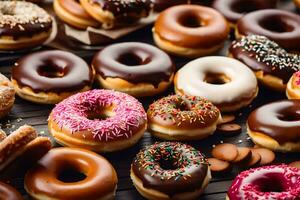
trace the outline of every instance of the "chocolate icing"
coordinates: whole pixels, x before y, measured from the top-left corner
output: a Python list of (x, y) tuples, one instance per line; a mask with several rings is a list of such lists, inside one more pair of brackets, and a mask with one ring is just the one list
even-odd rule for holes
[[(18, 24), (15, 26), (11, 27), (10, 25), (6, 25), (0, 26), (0, 36), (11, 36), (15, 39), (16, 39), (23, 36), (30, 37), (36, 34), (38, 34), (44, 32), (48, 32), (52, 27), (52, 23), (51, 21), (47, 23), (39, 23), (33, 24), (29, 23), (25, 24)], [(21, 27), (23, 28), (20, 28)]]
[(23, 199), (20, 193), (15, 189), (9, 185), (8, 185), (4, 183), (0, 182), (0, 199), (7, 200), (23, 200)]
[(151, 0), (133, 0), (135, 1), (129, 0), (91, 0), (91, 2), (95, 4), (99, 4), (104, 11), (108, 11), (112, 13), (118, 20), (124, 20), (129, 21), (136, 20), (136, 18), (139, 18), (139, 15), (143, 15), (147, 16), (150, 11), (151, 7)]
[(95, 69), (97, 73), (101, 75), (104, 78), (110, 77), (115, 78), (119, 78), (124, 79), (132, 83), (150, 83), (157, 87), (161, 81), (169, 81), (170, 77), (174, 72), (174, 65), (170, 57), (165, 53), (159, 49), (153, 46), (147, 44), (134, 42), (129, 42), (127, 43), (122, 43), (111, 45), (105, 48), (101, 51), (96, 54), (93, 60), (92, 65)]
[(282, 100), (262, 106), (251, 113), (248, 119), (248, 126), (251, 131), (257, 132), (261, 132), (269, 136), (277, 141), (281, 144), (288, 142), (292, 142), (294, 143), (300, 141), (300, 100)]
[[(151, 188), (159, 191), (171, 196), (180, 193), (187, 192), (191, 192), (202, 187), (202, 184), (207, 174), (208, 164), (201, 153), (192, 147), (184, 144), (173, 142), (163, 142), (161, 143), (156, 143), (139, 152), (133, 162), (132, 169), (135, 175), (140, 179), (141, 179), (145, 188)], [(172, 169), (163, 169), (162, 162), (166, 162)], [(174, 164), (177, 160), (179, 164)]]
[(265, 36), (250, 35), (235, 41), (230, 47), (229, 52), (234, 58), (239, 60), (255, 71), (260, 71), (261, 69), (264, 73), (273, 75), (282, 79), (285, 84), (289, 81), (290, 77), (296, 72), (300, 70), (300, 57), (295, 54), (290, 54), (288, 53), (274, 42), (269, 40)]
[(226, 18), (228, 20), (231, 22), (235, 22), (239, 20), (244, 14), (254, 11), (264, 9), (271, 8), (275, 8), (277, 3), (277, 0), (215, 0), (213, 3), (213, 8), (214, 8), (221, 12)]
[[(31, 54), (24, 57), (19, 60), (12, 69), (12, 79), (16, 80), (18, 84), (22, 86), (26, 86), (30, 87), (33, 91), (38, 92), (63, 92), (79, 90), (86, 86), (92, 84), (93, 76), (92, 70), (90, 68), (86, 63), (86, 62), (79, 57), (71, 53), (58, 50), (54, 50), (50, 51), (43, 51)], [(54, 73), (58, 73), (59, 75), (54, 75)]]
[(252, 34), (263, 35), (276, 42), (281, 46), (286, 49), (292, 51), (300, 51), (300, 16), (296, 14), (286, 11), (274, 9), (267, 9), (263, 10), (252, 12), (248, 14), (238, 21), (237, 27), (239, 35), (248, 35)]
[(188, 0), (152, 0), (154, 5), (154, 10), (158, 12), (165, 10), (165, 9), (170, 7), (173, 6), (181, 4), (187, 4), (188, 2)]

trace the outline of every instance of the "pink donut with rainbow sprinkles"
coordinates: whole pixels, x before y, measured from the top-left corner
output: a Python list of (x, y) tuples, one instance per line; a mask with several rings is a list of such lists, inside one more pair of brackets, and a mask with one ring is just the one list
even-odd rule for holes
[(248, 170), (241, 173), (236, 177), (231, 186), (227, 194), (227, 200), (300, 200), (300, 171), (298, 168), (290, 167), (283, 164), (279, 165), (266, 166)]
[(147, 123), (146, 113), (141, 103), (133, 97), (124, 93), (108, 90), (100, 90), (98, 89), (76, 94), (66, 99), (57, 105), (52, 111), (49, 117), (48, 122), (49, 131), (57, 142), (65, 146), (78, 147), (100, 152), (108, 152), (115, 151), (127, 148), (135, 144), (143, 135), (146, 129)]

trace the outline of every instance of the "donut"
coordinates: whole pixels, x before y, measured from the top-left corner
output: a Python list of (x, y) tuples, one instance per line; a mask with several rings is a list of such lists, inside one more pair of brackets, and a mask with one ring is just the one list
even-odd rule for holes
[(147, 199), (158, 199), (165, 200), (174, 199), (187, 200), (198, 199), (201, 194), (208, 184), (211, 178), (209, 165), (203, 154), (201, 152), (190, 146), (185, 144), (174, 142), (163, 142), (161, 143), (156, 143), (141, 150), (136, 156), (131, 166), (130, 176), (134, 185), (140, 194)]
[(135, 1), (129, 0), (79, 0), (83, 8), (96, 20), (102, 24), (102, 28), (107, 29), (111, 29), (122, 26), (135, 23), (142, 18), (148, 16), (151, 8), (151, 0), (133, 0)]
[(192, 61), (187, 64), (177, 72), (174, 79), (175, 91), (178, 94), (184, 94), (203, 97), (210, 101), (215, 105), (223, 112), (230, 112), (235, 111), (250, 104), (257, 95), (258, 89), (256, 77), (250, 69), (242, 63), (237, 60), (227, 57), (211, 56), (197, 59)]
[(88, 27), (95, 27), (99, 26), (99, 23), (95, 20), (85, 11), (77, 0), (54, 0), (53, 4), (54, 10), (57, 16), (63, 21), (69, 25), (78, 29), (85, 29)]
[(234, 28), (238, 20), (244, 16), (245, 14), (258, 10), (275, 8), (277, 3), (277, 0), (262, 0), (264, 1), (258, 0), (215, 0), (212, 5), (213, 9), (214, 8), (224, 15), (226, 19), (230, 22), (231, 27)]
[(300, 70), (300, 56), (296, 54), (290, 54), (283, 49), (276, 43), (270, 40), (264, 36), (254, 35), (248, 35), (250, 36), (243, 37), (233, 42), (229, 50), (229, 56), (234, 58), (242, 62), (254, 71), (256, 76), (261, 83), (269, 88), (279, 91), (285, 91), (288, 82), (291, 76), (296, 72)]
[(52, 149), (31, 169), (27, 173), (25, 177), (24, 184), (26, 190), (31, 197), (38, 200), (47, 199), (67, 199), (78, 200), (87, 199), (92, 200), (109, 199), (114, 199), (116, 189), (118, 180), (117, 179), (117, 175), (112, 165), (103, 157), (90, 151), (78, 148), (73, 148), (61, 147)]
[(117, 90), (137, 97), (150, 96), (160, 93), (167, 89), (170, 84), (172, 83), (174, 75), (175, 67), (170, 57), (166, 53), (155, 47), (144, 43), (132, 42), (127, 42), (110, 45), (106, 47), (95, 55), (91, 66), (96, 70), (96, 79), (103, 88)]
[(287, 85), (287, 87), (286, 94), (289, 99), (300, 99), (300, 71), (299, 71), (295, 73), (294, 73), (290, 80), (289, 81)]
[(196, 5), (179, 5), (170, 8), (164, 11), (158, 16), (153, 29), (153, 37), (156, 44), (165, 51), (179, 56), (188, 57), (197, 57), (207, 55), (217, 51), (223, 46), (224, 41), (228, 38), (229, 30), (228, 24), (223, 16), (217, 11), (208, 7)]
[(246, 36), (251, 34), (262, 35), (277, 43), (282, 47), (289, 51), (298, 52), (300, 49), (300, 16), (296, 14), (287, 11), (274, 9), (266, 9), (264, 10), (260, 10), (252, 12), (246, 15), (238, 21), (236, 31), (236, 38), (240, 38), (242, 36)]
[(153, 4), (153, 10), (156, 12), (160, 12), (170, 7), (182, 4), (186, 4), (189, 3), (189, 0), (152, 0)]
[(267, 104), (254, 110), (249, 116), (247, 121), (248, 133), (251, 138), (253, 142), (262, 147), (268, 148), (275, 151), (289, 152), (300, 151), (300, 135), (299, 131), (300, 125), (300, 100), (283, 100)]
[(280, 165), (274, 165), (255, 168), (245, 171), (239, 174), (234, 180), (227, 194), (226, 200), (240, 200), (249, 199), (266, 200), (281, 199), (298, 200), (300, 195), (300, 186), (299, 188), (300, 180), (300, 170), (296, 168), (282, 164)]
[(84, 60), (74, 54), (59, 50), (50, 50), (48, 51), (42, 51), (30, 54), (18, 60), (12, 68), (12, 82), (17, 93), (22, 98), (36, 103), (49, 104), (54, 104), (59, 102), (71, 95), (80, 92), (85, 91), (90, 89), (93, 81), (94, 73)]
[(0, 1), (0, 16), (1, 14), (0, 23), (0, 50), (16, 50), (35, 47), (43, 44), (49, 37), (51, 33), (52, 29), (52, 18), (45, 10), (34, 4), (29, 2), (19, 1), (8, 1)]
[(0, 199), (5, 200), (23, 200), (23, 197), (21, 195), (16, 189), (9, 185), (2, 182), (0, 182)]
[(48, 125), (50, 132), (57, 142), (65, 146), (80, 147), (99, 152), (106, 152), (119, 150), (127, 148), (135, 144), (144, 134), (147, 124), (147, 118), (146, 113), (141, 103), (138, 102), (135, 98), (124, 93), (108, 90), (93, 90), (77, 94), (70, 97), (55, 106), (48, 119)]
[(298, 10), (299, 8), (300, 10), (300, 0), (293, 0), (294, 3)]
[(0, 73), (0, 118), (2, 118), (6, 116), (11, 110), (13, 106), (15, 99), (15, 91), (11, 82), (5, 76)]
[(173, 140), (197, 140), (202, 139), (209, 136), (213, 134), (216, 129), (217, 124), (221, 121), (221, 115), (219, 109), (210, 102), (200, 97), (191, 96), (185, 95), (170, 95), (170, 96), (162, 98), (150, 105), (147, 112), (148, 120), (148, 129), (153, 135), (162, 139)]
[[(4, 169), (18, 158), (21, 157), (31, 150), (31, 149), (36, 148), (36, 144), (40, 137), (37, 136), (37, 134), (36, 130), (32, 127), (27, 125), (23, 125), (15, 131), (13, 132), (8, 136), (3, 139), (0, 143), (0, 171), (4, 170)], [(31, 157), (32, 161), (37, 160), (43, 155), (40, 154), (34, 157), (32, 153)], [(49, 139), (47, 137), (47, 142), (48, 150), (51, 148), (51, 143)], [(41, 145), (45, 145), (44, 141)], [(46, 153), (48, 151), (43, 151)]]

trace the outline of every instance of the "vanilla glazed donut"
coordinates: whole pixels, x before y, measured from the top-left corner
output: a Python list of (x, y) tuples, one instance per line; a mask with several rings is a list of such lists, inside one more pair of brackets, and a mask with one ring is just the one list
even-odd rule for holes
[(81, 29), (85, 29), (88, 27), (95, 27), (100, 26), (98, 22), (91, 17), (82, 7), (78, 1), (74, 0), (54, 0), (53, 4), (54, 10), (57, 16), (64, 22), (76, 28)]
[(45, 10), (34, 4), (29, 2), (19, 1), (8, 1), (0, 1), (0, 16), (1, 14), (0, 23), (0, 50), (15, 50), (35, 47), (43, 44), (50, 36), (52, 29), (52, 18)]
[(209, 136), (213, 134), (216, 129), (217, 125), (221, 120), (221, 116), (220, 112), (217, 107), (210, 102), (200, 97), (191, 96), (185, 95), (172, 95), (167, 97), (162, 98), (150, 105), (147, 112), (148, 120), (148, 130), (155, 136), (163, 139), (172, 140), (182, 141), (187, 140), (197, 140), (202, 139)]
[(223, 47), (223, 44), (228, 37), (229, 33), (229, 25), (223, 16), (217, 11), (211, 8), (197, 5), (179, 5), (170, 8), (162, 12), (156, 20), (153, 30), (153, 37), (156, 44), (158, 46), (165, 51), (179, 56), (188, 57), (197, 57), (211, 54)]
[(2, 118), (6, 116), (11, 110), (13, 106), (15, 99), (15, 91), (12, 84), (10, 81), (8, 81), (10, 80), (0, 73), (0, 118)]
[(286, 165), (282, 164), (278, 165), (265, 166), (248, 170), (241, 173), (235, 178), (227, 194), (226, 200), (243, 200), (247, 199), (264, 200), (298, 200), (300, 195), (300, 170), (294, 167), (290, 167)]
[(194, 148), (188, 145), (176, 142), (164, 142), (160, 143), (156, 143), (146, 147), (137, 154), (131, 166), (130, 176), (135, 187), (142, 196), (150, 200), (187, 200), (198, 199), (210, 181), (211, 177), (209, 165), (203, 154)]
[(251, 35), (255, 34), (256, 35), (260, 35), (264, 36), (277, 43), (288, 51), (291, 52), (300, 52), (300, 17), (298, 14), (282, 10), (276, 9), (263, 9), (265, 10), (260, 10), (249, 13), (240, 19), (237, 24), (235, 34), (237, 39), (243, 36)]
[(47, 51), (42, 51), (30, 54), (19, 59), (12, 68), (12, 77), (11, 77), (13, 85), (18, 95), (22, 98), (37, 103), (50, 104), (54, 104), (59, 102), (75, 93), (86, 91), (90, 89), (94, 78), (94, 71), (87, 64), (84, 60), (74, 54), (68, 52), (57, 50), (51, 50)]
[(9, 185), (2, 182), (0, 182), (0, 199), (3, 200), (23, 200), (23, 197), (22, 196), (16, 189)]
[(270, 103), (260, 107), (253, 111), (249, 116), (247, 121), (248, 133), (254, 143), (258, 144), (260, 146), (268, 148), (275, 151), (288, 152), (300, 152), (300, 131), (299, 133), (300, 125), (300, 100), (282, 100), (276, 102)]
[(258, 91), (257, 81), (253, 72), (245, 65), (237, 60), (227, 57), (211, 56), (197, 59), (190, 62), (180, 69), (176, 74), (174, 80), (176, 94), (183, 94), (197, 96), (205, 98), (210, 101), (222, 111), (227, 112), (235, 111), (250, 104), (257, 95)]
[(25, 176), (24, 185), (26, 190), (30, 196), (37, 200), (46, 200), (44, 199), (59, 200), (65, 199), (74, 200), (110, 200), (114, 199), (118, 180), (116, 172), (111, 164), (103, 157), (93, 152), (78, 148), (71, 148), (62, 147), (58, 148), (51, 149), (32, 169), (30, 169)]
[(245, 37), (242, 37), (233, 42), (229, 49), (229, 57), (232, 57), (246, 64), (249, 68), (253, 70), (258, 80), (265, 86), (274, 90), (281, 91), (285, 91), (289, 80), (292, 75), (296, 72), (300, 70), (300, 55), (288, 53), (285, 49), (281, 48), (278, 44), (270, 40), (264, 36), (254, 35), (250, 35)]
[(110, 45), (106, 47), (95, 55), (91, 66), (96, 70), (96, 79), (103, 88), (107, 89), (111, 89), (127, 93), (135, 97), (150, 96), (160, 93), (167, 89), (170, 84), (172, 83), (174, 75), (175, 67), (170, 57), (166, 53), (155, 47), (147, 44), (135, 42), (127, 42)]
[(129, 0), (79, 0), (84, 9), (96, 20), (102, 24), (102, 28), (107, 29), (112, 29), (118, 27), (132, 24), (136, 22), (142, 18), (148, 16), (151, 9), (151, 0), (133, 0), (135, 1)]
[(290, 80), (289, 81), (287, 85), (286, 96), (287, 94), (288, 99), (300, 99), (300, 71), (299, 71), (295, 73), (294, 73)]
[(57, 142), (65, 146), (80, 147), (100, 152), (115, 151), (127, 148), (135, 144), (143, 135), (146, 129), (147, 123), (147, 118), (143, 106), (135, 98), (124, 93), (108, 90), (92, 90), (85, 92), (76, 94), (66, 99), (57, 105), (52, 111), (48, 120), (48, 125), (50, 132)]

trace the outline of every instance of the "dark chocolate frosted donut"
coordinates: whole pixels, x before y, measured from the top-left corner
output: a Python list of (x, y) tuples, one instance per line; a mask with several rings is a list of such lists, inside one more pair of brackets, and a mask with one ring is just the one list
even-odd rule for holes
[[(97, 74), (97, 79), (104, 88), (122, 91), (136, 96), (137, 90), (138, 90), (145, 94), (141, 96), (147, 96), (148, 89), (142, 86), (131, 93), (129, 92), (130, 88), (143, 84), (152, 86), (153, 90), (158, 89), (160, 90), (161, 84), (164, 82), (169, 84), (172, 80), (175, 68), (171, 58), (166, 53), (155, 47), (147, 44), (134, 42), (128, 42), (126, 43), (112, 44), (96, 54), (93, 60), (92, 65)], [(114, 78), (113, 82), (109, 81)]]
[(232, 23), (236, 23), (243, 15), (253, 11), (264, 9), (273, 8), (277, 7), (276, 6), (277, 0), (227, 0), (215, 0), (213, 3), (213, 8), (217, 9), (220, 12), (224, 15), (226, 19)]
[(12, 81), (18, 94), (26, 99), (27, 94), (24, 88), (29, 88), (34, 93), (38, 93), (42, 92), (47, 93), (57, 93), (58, 95), (63, 93), (67, 93), (64, 98), (77, 91), (86, 90), (90, 88), (93, 80), (93, 72), (92, 70), (83, 59), (71, 53), (63, 51), (57, 50), (53, 50), (49, 51), (43, 51), (31, 54), (24, 57), (19, 60), (12, 69)]
[(300, 16), (296, 14), (286, 11), (274, 9), (264, 9), (266, 10), (261, 10), (249, 13), (239, 20), (237, 24), (237, 38), (243, 35), (247, 35), (254, 34), (261, 35), (265, 36), (279, 44), (281, 46), (289, 51), (300, 51)]
[[(276, 150), (287, 151), (300, 151), (300, 104), (300, 100), (283, 100), (264, 105), (257, 109), (250, 114), (248, 120), (248, 131), (250, 136), (254, 141), (260, 145)], [(265, 135), (276, 141), (280, 145), (284, 147), (269, 145), (264, 141), (268, 139), (263, 140), (261, 135)], [(273, 144), (270, 141), (269, 144)]]
[(262, 71), (266, 74), (272, 75), (281, 79), (282, 79), (284, 84), (286, 84), (294, 73), (300, 70), (300, 56), (296, 54), (290, 54), (282, 48), (276, 43), (263, 36), (255, 35), (248, 35), (250, 36), (243, 37), (233, 42), (229, 50), (230, 55), (234, 58), (239, 60), (244, 63), (254, 71)]
[(177, 195), (181, 193), (195, 192), (203, 187), (204, 183), (207, 178), (209, 169), (208, 163), (202, 154), (194, 148), (185, 144), (174, 142), (163, 142), (161, 143), (156, 143), (140, 151), (136, 156), (132, 164), (131, 171), (131, 177), (136, 187), (141, 191), (139, 185), (138, 181), (141, 181), (143, 188), (155, 190), (171, 196)]

